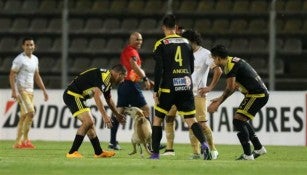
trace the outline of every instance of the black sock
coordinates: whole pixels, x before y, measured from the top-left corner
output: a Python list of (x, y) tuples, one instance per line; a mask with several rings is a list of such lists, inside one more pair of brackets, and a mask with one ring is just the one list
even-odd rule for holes
[(69, 152), (69, 154), (71, 154), (75, 152), (76, 150), (77, 152), (82, 143), (84, 138), (84, 136), (80, 135), (76, 135), (74, 140), (73, 143), (73, 144)]
[(101, 148), (99, 140), (97, 136), (95, 138), (91, 139), (90, 140), (93, 147), (96, 155), (100, 155), (102, 152), (102, 148)]
[(119, 125), (119, 123), (116, 118), (112, 115), (112, 116), (111, 118), (113, 127), (111, 127), (110, 136), (110, 142), (111, 144), (116, 145), (116, 138)]
[(244, 133), (240, 132), (238, 132), (237, 135), (241, 144), (245, 155), (251, 155), (251, 151), (250, 144), (248, 141), (247, 139), (246, 141), (246, 135)]
[(249, 140), (249, 135), (248, 128), (247, 130), (245, 123), (247, 122), (235, 119), (233, 120), (233, 124), (239, 132), (237, 134), (239, 140), (241, 144), (245, 155), (251, 155), (251, 150)]
[(162, 126), (152, 126), (152, 145), (153, 153), (159, 153), (160, 142), (162, 138)]
[(247, 128), (249, 133), (249, 137), (253, 145), (255, 150), (258, 150), (262, 148), (262, 145), (255, 133), (254, 130), (251, 125), (247, 122), (246, 123), (246, 128)]
[(196, 122), (192, 124), (191, 128), (193, 132), (193, 133), (197, 139), (198, 139), (201, 144), (204, 144), (202, 143), (206, 142), (206, 140), (202, 131), (202, 129), (200, 125), (198, 125), (200, 124)]

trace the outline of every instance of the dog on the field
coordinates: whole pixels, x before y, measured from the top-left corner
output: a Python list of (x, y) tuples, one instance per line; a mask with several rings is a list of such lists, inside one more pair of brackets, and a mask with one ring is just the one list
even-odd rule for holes
[(143, 112), (140, 108), (134, 107), (127, 107), (126, 109), (125, 107), (124, 113), (132, 117), (134, 121), (133, 128), (133, 134), (131, 140), (133, 147), (133, 151), (128, 155), (132, 155), (136, 153), (137, 153), (136, 145), (137, 146), (138, 145), (140, 149), (140, 153), (143, 158), (142, 144), (149, 155), (151, 155), (151, 153), (148, 147), (152, 148), (151, 147), (151, 138), (152, 132), (151, 125), (148, 119), (147, 120)]

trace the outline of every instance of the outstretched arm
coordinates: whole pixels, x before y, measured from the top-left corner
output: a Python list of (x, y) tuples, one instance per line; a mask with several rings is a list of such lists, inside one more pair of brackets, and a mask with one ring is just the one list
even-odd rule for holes
[(120, 123), (124, 125), (126, 123), (126, 119), (125, 115), (122, 114), (118, 112), (118, 111), (112, 98), (110, 96), (109, 98), (105, 98), (108, 105), (112, 111), (116, 118)]
[(216, 111), (217, 111), (217, 110), (220, 105), (221, 104), (230, 96), (231, 96), (236, 89), (236, 81), (235, 83), (236, 78), (234, 77), (230, 77), (228, 78), (227, 78), (226, 82), (227, 84), (225, 89), (222, 95), (219, 97), (212, 100), (211, 99), (212, 103), (208, 106), (208, 112), (212, 113)]
[(92, 91), (93, 93), (93, 97), (98, 109), (102, 116), (102, 118), (105, 124), (108, 128), (111, 128), (112, 126), (111, 118), (107, 113), (104, 107), (104, 105), (100, 97), (102, 93), (100, 89), (96, 87), (94, 87)]

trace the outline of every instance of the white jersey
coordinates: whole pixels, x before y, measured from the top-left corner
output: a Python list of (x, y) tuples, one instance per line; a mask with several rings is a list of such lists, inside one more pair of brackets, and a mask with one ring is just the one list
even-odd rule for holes
[(12, 66), (12, 70), (17, 72), (16, 83), (18, 90), (24, 90), (29, 92), (33, 92), (34, 84), (34, 75), (36, 70), (38, 70), (38, 59), (35, 55), (31, 55), (31, 58), (25, 55), (27, 54), (24, 53), (20, 53), (14, 60)]
[(215, 66), (214, 62), (211, 56), (211, 52), (208, 50), (202, 47), (201, 47), (196, 51), (194, 53), (194, 58), (195, 56), (194, 65), (194, 71), (192, 74), (193, 88), (193, 92), (194, 96), (200, 95), (198, 93), (198, 89), (201, 88), (206, 87), (207, 85), (207, 81), (210, 68), (216, 67)]

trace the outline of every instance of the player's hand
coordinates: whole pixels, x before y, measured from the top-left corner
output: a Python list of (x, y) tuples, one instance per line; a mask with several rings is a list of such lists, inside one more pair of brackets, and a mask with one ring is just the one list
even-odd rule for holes
[(145, 89), (148, 90), (152, 89), (154, 86), (154, 82), (151, 80), (149, 79), (143, 83), (145, 83)]
[(11, 97), (15, 100), (17, 101), (19, 97), (19, 94), (15, 92), (17, 91), (12, 91), (12, 93)]
[(105, 127), (110, 128), (114, 127), (113, 126), (111, 121), (111, 117), (107, 116), (106, 116), (104, 117), (103, 118), (103, 122), (104, 120)]
[(200, 88), (199, 87), (198, 92), (201, 97), (204, 97), (206, 93), (210, 92), (211, 90), (211, 88), (209, 87), (202, 87), (204, 88)]
[(44, 101), (48, 101), (49, 97), (46, 91), (44, 91)]
[(155, 83), (153, 83), (155, 82), (149, 79), (150, 85), (150, 89), (154, 88)]
[(158, 93), (156, 92), (153, 93), (153, 98), (156, 105), (159, 104)]
[(211, 103), (208, 107), (207, 110), (209, 113), (213, 113), (216, 112), (220, 104), (220, 98), (216, 98), (212, 100), (211, 99)]
[(117, 113), (119, 114), (114, 114), (119, 123), (122, 123), (120, 124), (125, 125), (126, 121), (126, 116), (123, 114)]

